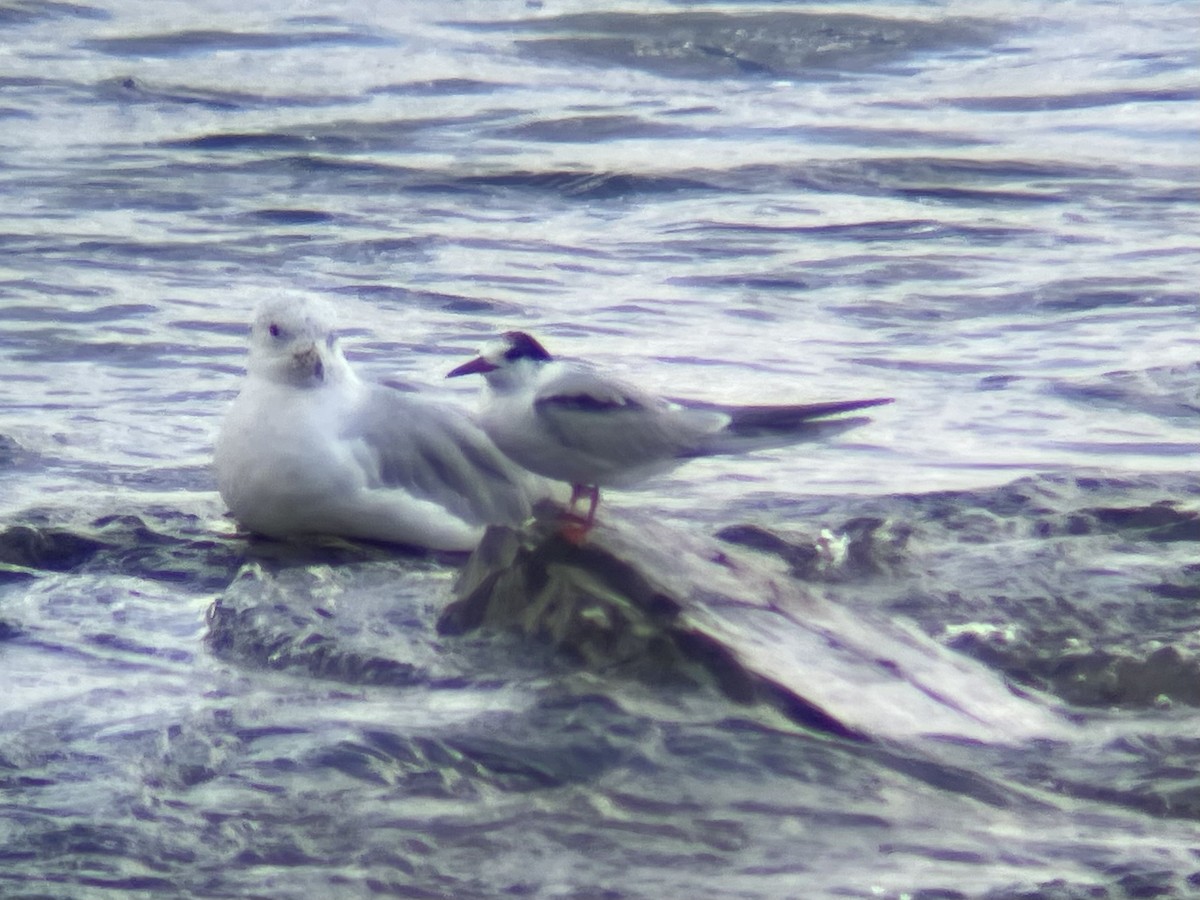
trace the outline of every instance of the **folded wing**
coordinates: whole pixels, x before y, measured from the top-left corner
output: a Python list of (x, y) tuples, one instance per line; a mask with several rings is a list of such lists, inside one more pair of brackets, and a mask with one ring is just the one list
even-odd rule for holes
[(664, 463), (675, 460), (729, 422), (728, 416), (717, 410), (692, 409), (660, 399), (609, 379), (599, 380), (581, 372), (577, 377), (561, 377), (535, 398), (533, 405), (538, 424), (562, 447), (587, 459), (598, 475), (628, 476), (634, 480)]
[[(465, 411), (418, 398), (383, 385), (373, 386), (370, 404), (374, 414), (354, 423), (356, 434), (369, 458), (367, 467), (372, 488), (398, 488), (441, 505), (465, 522), (482, 525), (497, 523), (516, 524), (528, 517), (533, 502), (545, 493), (545, 483), (507, 459)], [(391, 415), (379, 416), (380, 409), (387, 409)]]

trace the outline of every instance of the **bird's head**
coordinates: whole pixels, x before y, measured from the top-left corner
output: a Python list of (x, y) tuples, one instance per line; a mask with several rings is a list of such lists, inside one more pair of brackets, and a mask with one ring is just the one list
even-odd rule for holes
[(338, 345), (338, 337), (334, 327), (335, 318), (331, 309), (324, 304), (311, 298), (298, 296), (286, 296), (266, 301), (258, 309), (251, 330), (249, 370), (253, 375), (292, 386), (313, 388), (344, 376), (350, 370)]
[(447, 377), (457, 377), (472, 374), (482, 374), (493, 389), (503, 389), (517, 386), (532, 378), (536, 372), (553, 358), (538, 341), (525, 332), (509, 331), (483, 347), (477, 357), (457, 367), (448, 373)]

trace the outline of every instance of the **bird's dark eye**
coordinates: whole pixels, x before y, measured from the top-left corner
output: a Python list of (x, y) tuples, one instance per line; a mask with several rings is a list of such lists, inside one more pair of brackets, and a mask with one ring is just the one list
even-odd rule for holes
[(275, 323), (271, 323), (268, 330), (271, 337), (276, 338), (280, 337), (282, 331), (280, 327)]

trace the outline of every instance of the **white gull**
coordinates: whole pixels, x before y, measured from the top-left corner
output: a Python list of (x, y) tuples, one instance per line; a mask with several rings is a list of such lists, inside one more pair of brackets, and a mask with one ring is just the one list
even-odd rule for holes
[(358, 378), (342, 354), (329, 307), (310, 298), (287, 296), (261, 305), (252, 325), (247, 378), (224, 420), (216, 446), (215, 463), (219, 492), (235, 518), (248, 530), (273, 537), (326, 534), (449, 550), (473, 549), (488, 523), (517, 524), (529, 515), (532, 501), (545, 494), (543, 484), (502, 454), (464, 409)]

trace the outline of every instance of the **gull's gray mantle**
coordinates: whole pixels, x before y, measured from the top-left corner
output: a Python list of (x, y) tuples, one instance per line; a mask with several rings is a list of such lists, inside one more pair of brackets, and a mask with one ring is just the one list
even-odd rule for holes
[(819, 596), (812, 587), (787, 575), (768, 558), (739, 551), (701, 536), (680, 533), (643, 517), (612, 517), (597, 525), (580, 547), (558, 534), (554, 513), (546, 508), (524, 528), (491, 527), (472, 556), (438, 625), (441, 633), (460, 633), (482, 626), (511, 629), (554, 643), (590, 666), (657, 674), (705, 671), (737, 702), (769, 702), (801, 723), (850, 737), (900, 739), (930, 736), (999, 743), (1066, 736), (1069, 724), (1035, 697), (1014, 690), (984, 665), (945, 649), (913, 628), (890, 620), (867, 618)]

